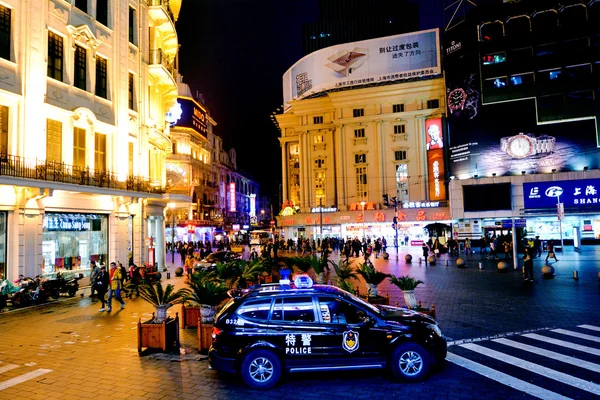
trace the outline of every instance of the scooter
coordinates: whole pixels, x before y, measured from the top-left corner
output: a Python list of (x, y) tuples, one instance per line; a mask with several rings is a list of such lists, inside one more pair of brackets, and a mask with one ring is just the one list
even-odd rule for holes
[(11, 284), (9, 280), (5, 280), (0, 283), (0, 311), (7, 307), (7, 303), (10, 297), (19, 290), (19, 288)]

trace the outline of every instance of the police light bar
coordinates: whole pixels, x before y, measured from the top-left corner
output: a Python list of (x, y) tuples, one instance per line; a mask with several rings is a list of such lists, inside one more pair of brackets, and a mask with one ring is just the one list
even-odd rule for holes
[(305, 289), (310, 288), (313, 286), (313, 282), (311, 278), (307, 275), (303, 274), (302, 275), (298, 275), (294, 280), (294, 284), (296, 288), (301, 289)]

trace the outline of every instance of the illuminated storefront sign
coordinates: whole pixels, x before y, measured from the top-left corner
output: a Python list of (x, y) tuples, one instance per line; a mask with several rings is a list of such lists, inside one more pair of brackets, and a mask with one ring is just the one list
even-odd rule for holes
[(48, 214), (43, 218), (42, 228), (46, 231), (87, 231), (92, 230), (91, 217), (87, 215), (58, 214), (57, 214)]
[(236, 212), (236, 191), (235, 182), (231, 181), (229, 185), (230, 202), (230, 206), (229, 211), (232, 212)]
[(403, 204), (403, 208), (435, 208), (440, 206), (440, 202), (426, 202), (422, 201), (424, 202), (404, 202)]
[(251, 217), (256, 216), (256, 194), (250, 194), (250, 207), (249, 216)]
[[(179, 97), (177, 101), (179, 108), (178, 110), (172, 110), (171, 112), (175, 111), (180, 114), (179, 119), (174, 122), (174, 126), (193, 129), (198, 132), (206, 136), (207, 132), (207, 114), (205, 109), (194, 100), (190, 98)], [(171, 120), (175, 119), (175, 115), (170, 117)]]
[(333, 207), (327, 207), (329, 208), (323, 207), (315, 207), (317, 208), (312, 208), (311, 211), (312, 213), (329, 212), (336, 212), (337, 210), (337, 208)]
[(427, 120), (425, 125), (426, 131), (426, 138), (427, 158), (429, 182), (429, 196), (430, 200), (446, 200), (444, 157), (443, 149), (444, 144), (441, 118)]
[(532, 183), (523, 183), (524, 205), (526, 209), (556, 208), (558, 202), (563, 203), (565, 207), (582, 207), (580, 208), (600, 207), (600, 179), (583, 179), (585, 180), (562, 181), (552, 181)]

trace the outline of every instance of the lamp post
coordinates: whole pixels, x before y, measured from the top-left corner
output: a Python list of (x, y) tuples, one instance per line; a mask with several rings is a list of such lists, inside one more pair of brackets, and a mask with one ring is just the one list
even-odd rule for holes
[(171, 247), (172, 255), (172, 263), (174, 264), (175, 243), (175, 214), (174, 210), (175, 206), (175, 203), (170, 203), (169, 206), (171, 210), (172, 220), (171, 229), (172, 227), (172, 233), (171, 237), (172, 241)]
[(262, 225), (264, 222), (264, 218), (265, 210), (263, 209), (262, 208), (260, 212), (261, 216), (261, 219), (260, 224)]
[(362, 210), (362, 216), (363, 234), (363, 241), (366, 242), (365, 222), (364, 215), (364, 208), (367, 202), (363, 201), (361, 202), (360, 202)]
[(322, 197), (320, 197), (319, 200), (320, 219), (320, 234), (321, 244), (323, 241), (323, 212), (322, 201)]

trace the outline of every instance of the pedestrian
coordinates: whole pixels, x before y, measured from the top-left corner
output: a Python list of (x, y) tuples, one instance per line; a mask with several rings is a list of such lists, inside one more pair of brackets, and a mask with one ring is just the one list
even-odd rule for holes
[(471, 242), (469, 238), (466, 238), (465, 241), (465, 245), (464, 243), (465, 249), (465, 254), (468, 255), (470, 254), (471, 256), (473, 253), (473, 251), (471, 246)]
[(505, 257), (503, 258), (506, 260), (511, 258), (510, 251), (510, 243), (507, 241), (506, 240), (503, 244)]
[(533, 259), (532, 254), (533, 250), (525, 247), (524, 252), (524, 274), (525, 272), (524, 281), (534, 282), (533, 281)]
[(109, 277), (109, 282), (107, 302), (107, 312), (112, 312), (112, 299), (113, 293), (115, 298), (121, 305), (121, 309), (125, 309), (125, 304), (121, 297), (122, 281), (121, 270), (117, 266), (116, 262), (111, 262), (110, 266)]
[(558, 262), (557, 257), (556, 259), (554, 248), (554, 244), (553, 240), (550, 240), (548, 243), (547, 247), (548, 253), (545, 262), (547, 263), (549, 258), (554, 258), (555, 262)]
[(100, 268), (96, 265), (96, 261), (91, 261), (91, 274), (90, 272), (91, 293), (89, 297), (93, 297), (96, 291), (95, 283), (97, 277), (100, 272)]
[(97, 293), (97, 297), (101, 302), (101, 307), (99, 312), (104, 312), (106, 305), (105, 295), (109, 285), (109, 276), (104, 265), (99, 268), (99, 272), (96, 276), (95, 280), (93, 281), (93, 285), (95, 288)]
[(541, 257), (542, 255), (542, 250), (541, 241), (539, 238), (539, 236), (535, 236), (534, 245), (534, 251), (533, 256), (536, 257)]

